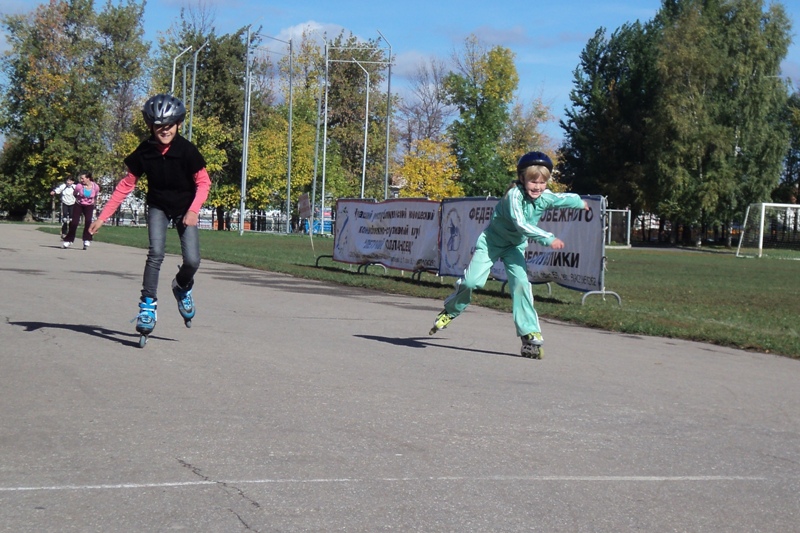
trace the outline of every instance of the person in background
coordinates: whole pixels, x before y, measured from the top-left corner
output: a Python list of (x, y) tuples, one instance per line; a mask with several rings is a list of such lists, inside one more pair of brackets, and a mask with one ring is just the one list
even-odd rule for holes
[(75, 195), (75, 182), (72, 176), (68, 176), (63, 183), (60, 184), (50, 192), (51, 196), (60, 195), (61, 205), (59, 217), (59, 221), (62, 225), (61, 230), (61, 239), (64, 240), (68, 231), (69, 222), (71, 218), (72, 211), (76, 200)]
[(100, 187), (95, 183), (91, 172), (82, 172), (78, 174), (78, 183), (75, 187), (75, 195), (76, 199), (73, 209), (68, 231), (62, 243), (63, 248), (69, 248), (74, 242), (76, 236), (77, 228), (80, 222), (81, 216), (83, 216), (85, 222), (82, 237), (84, 250), (88, 249), (93, 238), (89, 230), (93, 220), (98, 195), (100, 191)]

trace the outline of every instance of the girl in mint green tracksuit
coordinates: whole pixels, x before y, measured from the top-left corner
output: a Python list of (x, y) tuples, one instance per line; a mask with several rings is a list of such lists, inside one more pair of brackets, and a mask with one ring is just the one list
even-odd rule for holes
[(576, 194), (568, 193), (553, 193), (546, 188), (553, 166), (551, 159), (543, 152), (529, 152), (520, 158), (517, 165), (518, 180), (513, 183), (495, 208), (489, 225), (478, 238), (474, 254), (462, 278), (457, 281), (455, 291), (445, 299), (444, 308), (437, 316), (430, 334), (443, 329), (469, 305), (473, 290), (483, 287), (487, 280), (492, 266), (498, 259), (502, 260), (506, 270), (517, 336), (522, 338), (521, 355), (538, 359), (543, 356), (541, 328), (535, 308), (525, 260), (525, 253), (529, 238), (544, 246), (559, 250), (565, 246), (562, 240), (536, 226), (545, 210), (559, 208), (589, 209), (589, 205)]

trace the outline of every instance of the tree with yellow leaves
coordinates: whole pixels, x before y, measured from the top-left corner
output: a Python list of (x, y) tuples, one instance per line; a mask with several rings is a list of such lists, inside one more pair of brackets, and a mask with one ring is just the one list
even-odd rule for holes
[(427, 139), (421, 139), (414, 142), (410, 151), (405, 154), (402, 164), (397, 170), (402, 180), (401, 197), (410, 198), (426, 197), (433, 200), (440, 200), (444, 198), (463, 196), (464, 192), (459, 180), (458, 165), (447, 144)]

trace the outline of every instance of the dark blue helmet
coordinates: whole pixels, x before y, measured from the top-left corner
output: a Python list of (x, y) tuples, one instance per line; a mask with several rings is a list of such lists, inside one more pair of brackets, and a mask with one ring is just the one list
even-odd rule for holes
[(528, 166), (538, 165), (546, 167), (551, 173), (553, 169), (553, 163), (549, 156), (542, 152), (537, 151), (533, 151), (525, 154), (518, 160), (517, 169), (518, 174), (522, 173)]
[(186, 108), (181, 100), (169, 94), (158, 94), (148, 99), (144, 105), (142, 111), (145, 122), (150, 126), (155, 125), (170, 125), (183, 122), (186, 114)]

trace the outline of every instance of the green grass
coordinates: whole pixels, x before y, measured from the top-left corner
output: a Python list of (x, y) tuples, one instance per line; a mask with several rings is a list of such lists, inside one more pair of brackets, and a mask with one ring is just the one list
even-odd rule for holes
[[(800, 358), (800, 261), (736, 258), (732, 252), (707, 253), (676, 249), (635, 249), (607, 249), (606, 290), (618, 293), (622, 299), (621, 307), (614, 296), (589, 295), (581, 306), (582, 293), (553, 285), (551, 295), (544, 285), (533, 286), (539, 316), (616, 332), (687, 339)], [(443, 300), (451, 291), (454, 279), (424, 273), (418, 281), (410, 273), (370, 266), (366, 273), (357, 273), (357, 266), (335, 262), (322, 256), (332, 254), (333, 239), (314, 237), (314, 251), (309, 236), (203, 231), (201, 235), (202, 258), (383, 292)], [(97, 241), (147, 248), (147, 229), (105, 226), (96, 237)], [(499, 282), (490, 281), (484, 290), (476, 292), (473, 304), (511, 312), (511, 301)], [(180, 254), (176, 231), (170, 231), (167, 246), (169, 253)], [(58, 228), (48, 227), (43, 230), (58, 234)]]

